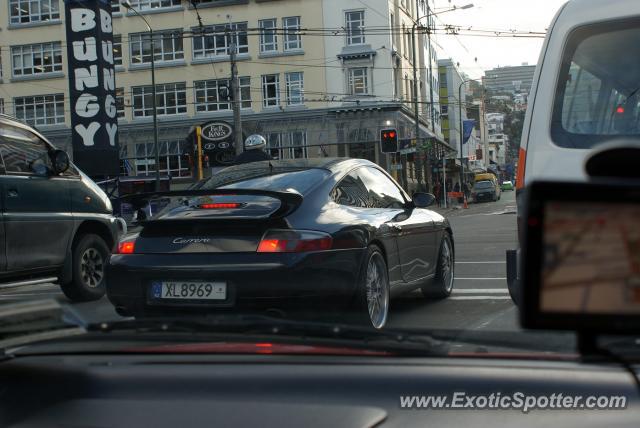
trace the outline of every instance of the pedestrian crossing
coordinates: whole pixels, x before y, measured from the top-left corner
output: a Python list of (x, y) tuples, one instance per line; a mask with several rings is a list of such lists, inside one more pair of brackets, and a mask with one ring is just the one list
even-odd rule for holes
[[(504, 267), (505, 261), (491, 260), (484, 261), (456, 261), (456, 271), (464, 270), (466, 274), (457, 274), (455, 278), (454, 287), (453, 291), (449, 299), (453, 300), (472, 301), (484, 300), (503, 301), (507, 301), (511, 300), (506, 282), (506, 277), (494, 275), (499, 272), (504, 272)], [(471, 271), (484, 273), (488, 274), (485, 276), (477, 275), (470, 275)], [(487, 266), (480, 269), (474, 269), (474, 265), (480, 266)], [(495, 265), (495, 267), (489, 267), (486, 265)]]

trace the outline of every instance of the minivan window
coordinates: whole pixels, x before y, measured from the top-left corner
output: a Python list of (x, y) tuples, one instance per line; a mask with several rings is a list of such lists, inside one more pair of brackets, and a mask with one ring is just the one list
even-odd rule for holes
[(30, 174), (45, 175), (52, 170), (52, 164), (49, 155), (49, 150), (45, 143), (32, 133), (26, 130), (6, 124), (0, 124), (0, 151), (4, 164), (6, 173)]
[(640, 47), (637, 42), (640, 38), (640, 20), (586, 26), (575, 31), (570, 37), (563, 58), (559, 83), (556, 93), (551, 131), (553, 140), (560, 147), (588, 149), (615, 136), (637, 137), (640, 133)]

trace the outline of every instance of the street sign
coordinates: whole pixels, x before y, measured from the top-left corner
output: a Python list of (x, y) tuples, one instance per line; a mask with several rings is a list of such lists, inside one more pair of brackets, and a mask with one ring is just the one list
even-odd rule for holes
[(411, 148), (402, 149), (400, 150), (400, 154), (402, 155), (411, 154), (409, 153), (414, 153), (417, 151), (415, 147), (409, 147)]
[(219, 121), (214, 121), (202, 125), (202, 138), (206, 140), (215, 142), (228, 139), (232, 136), (233, 132), (233, 127), (229, 124), (225, 122)]

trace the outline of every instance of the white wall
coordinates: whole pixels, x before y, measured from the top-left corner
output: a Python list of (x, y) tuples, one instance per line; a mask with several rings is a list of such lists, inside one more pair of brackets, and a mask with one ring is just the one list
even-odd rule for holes
[[(389, 26), (391, 5), (388, 0), (368, 0), (364, 2), (356, 0), (323, 0), (324, 28), (340, 28), (345, 26), (345, 12), (349, 10), (365, 10), (365, 27), (372, 27)], [(377, 52), (373, 60), (373, 68), (370, 74), (370, 92), (376, 97), (371, 100), (391, 100), (393, 96), (393, 81), (391, 48), (392, 43), (390, 34), (380, 35), (367, 35), (364, 42)], [(331, 66), (326, 69), (326, 80), (327, 92), (342, 94), (348, 92), (347, 84), (346, 69), (336, 68), (342, 64), (337, 57), (346, 45), (346, 37), (336, 36), (324, 37), (327, 66)], [(334, 102), (330, 104), (336, 106), (341, 105), (342, 96), (336, 96)]]

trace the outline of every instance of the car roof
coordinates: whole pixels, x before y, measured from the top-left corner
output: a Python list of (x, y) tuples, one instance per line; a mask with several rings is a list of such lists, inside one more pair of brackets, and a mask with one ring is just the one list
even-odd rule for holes
[(0, 122), (9, 124), (13, 126), (27, 130), (36, 134), (41, 139), (46, 141), (51, 144), (47, 138), (39, 132), (39, 131), (36, 127), (32, 126), (21, 120), (13, 116), (6, 114), (0, 113)]
[[(300, 169), (319, 168), (326, 169), (335, 173), (361, 165), (376, 166), (375, 164), (367, 160), (363, 159), (329, 157), (326, 158), (292, 159), (253, 162), (251, 165), (257, 167), (263, 166), (267, 168), (270, 163), (276, 169)], [(245, 169), (248, 164), (240, 164), (227, 167), (223, 171), (230, 172), (236, 169)]]

